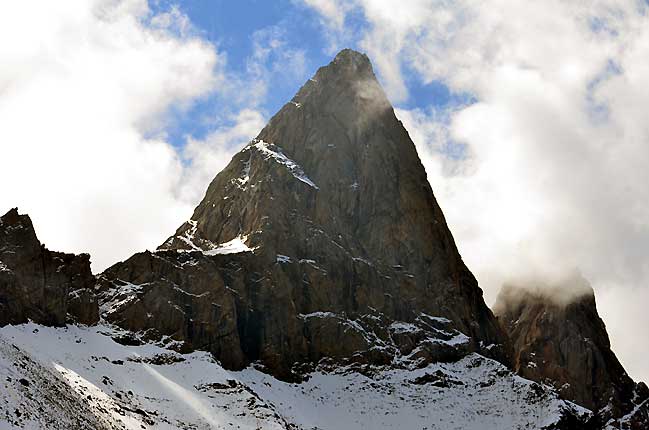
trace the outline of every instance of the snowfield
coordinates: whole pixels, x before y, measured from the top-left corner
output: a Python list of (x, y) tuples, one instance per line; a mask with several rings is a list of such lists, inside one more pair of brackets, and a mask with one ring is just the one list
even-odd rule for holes
[(0, 328), (0, 428), (55, 429), (386, 429), (539, 429), (557, 422), (563, 411), (569, 410), (579, 414), (589, 414), (587, 410), (558, 399), (555, 393), (544, 387), (516, 376), (499, 363), (474, 353), (455, 363), (437, 363), (421, 369), (369, 369), (362, 374), (347, 368), (334, 367), (309, 374), (303, 383), (285, 383), (251, 367), (238, 372), (225, 370), (206, 353), (181, 354), (157, 345), (126, 346), (113, 341), (121, 332), (106, 326), (51, 328), (33, 324)]

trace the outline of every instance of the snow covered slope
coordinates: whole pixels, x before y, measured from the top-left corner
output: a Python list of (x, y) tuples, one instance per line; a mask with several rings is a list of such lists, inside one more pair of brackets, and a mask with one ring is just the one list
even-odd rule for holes
[(499, 363), (474, 353), (455, 363), (436, 363), (420, 369), (384, 369), (365, 367), (361, 373), (346, 368), (321, 366), (301, 383), (285, 383), (253, 368), (235, 372), (224, 370), (208, 353), (198, 352), (183, 355), (157, 345), (126, 346), (114, 341), (121, 334), (108, 326), (51, 328), (33, 324), (0, 328), (0, 429), (18, 428), (41, 429), (330, 429), (541, 429), (555, 425), (562, 417), (588, 414), (587, 410), (559, 399), (551, 389), (515, 376)]

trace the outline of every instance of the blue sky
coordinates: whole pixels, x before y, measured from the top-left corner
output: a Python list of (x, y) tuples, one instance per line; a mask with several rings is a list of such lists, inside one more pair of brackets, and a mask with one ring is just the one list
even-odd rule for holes
[[(255, 50), (255, 36), (262, 32), (272, 30), (279, 31), (287, 49), (300, 50), (304, 55), (304, 69), (298, 73), (283, 74), (281, 70), (268, 72), (264, 78), (269, 81), (269, 90), (256, 107), (268, 118), (293, 96), (299, 88), (319, 67), (327, 64), (335, 53), (332, 49), (322, 22), (322, 18), (318, 13), (298, 2), (287, 0), (270, 1), (248, 0), (235, 1), (217, 0), (190, 0), (178, 1), (160, 0), (151, 4), (152, 13), (166, 12), (175, 6), (188, 17), (200, 37), (215, 45), (219, 51), (227, 55), (227, 72), (245, 80), (249, 74), (248, 67)], [(175, 112), (175, 118), (166, 125), (168, 140), (175, 146), (182, 147), (188, 135), (201, 140), (214, 126), (228, 124), (228, 119), (224, 117), (223, 112), (237, 109), (231, 101), (212, 95), (196, 102), (187, 110)], [(435, 109), (458, 105), (464, 105), (473, 100), (469, 94), (453, 94), (443, 82), (436, 80), (425, 83), (406, 68), (403, 74), (409, 93), (409, 98), (397, 106), (408, 109)], [(363, 29), (366, 24), (361, 13), (349, 13), (344, 24), (349, 29)], [(352, 37), (342, 46), (361, 50)], [(267, 62), (273, 61), (272, 55)]]
[[(309, 9), (286, 0), (281, 0), (272, 2), (252, 0), (233, 1), (219, 0), (190, 0), (178, 2), (172, 2), (164, 0), (154, 5), (154, 12), (168, 9), (174, 5), (178, 6), (183, 13), (187, 15), (202, 37), (208, 40), (227, 55), (227, 70), (234, 75), (246, 78), (248, 63), (254, 51), (254, 33), (272, 28), (280, 28), (287, 47), (307, 51), (305, 72), (294, 79), (274, 79), (266, 96), (258, 107), (269, 117), (292, 97), (302, 83), (320, 66), (330, 62), (330, 56), (326, 51), (326, 41), (317, 15)], [(228, 101), (213, 96), (198, 102), (188, 111), (180, 113), (175, 127), (167, 130), (171, 142), (175, 145), (183, 145), (184, 135), (188, 134), (200, 139), (215, 125), (201, 120), (205, 116), (212, 116), (218, 121), (221, 110), (236, 108), (228, 105)]]

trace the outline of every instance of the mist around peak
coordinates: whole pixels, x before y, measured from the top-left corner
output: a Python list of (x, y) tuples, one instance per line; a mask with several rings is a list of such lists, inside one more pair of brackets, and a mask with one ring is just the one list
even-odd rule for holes
[(513, 278), (503, 284), (492, 310), (496, 315), (503, 314), (510, 308), (519, 306), (524, 302), (542, 302), (562, 307), (587, 299), (594, 299), (594, 291), (589, 281), (576, 268), (566, 273), (557, 274), (541, 273), (531, 273)]

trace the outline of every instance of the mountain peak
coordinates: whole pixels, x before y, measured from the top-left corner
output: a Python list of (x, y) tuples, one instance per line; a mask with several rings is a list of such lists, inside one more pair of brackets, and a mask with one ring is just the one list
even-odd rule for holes
[(340, 51), (329, 64), (319, 68), (315, 75), (306, 83), (307, 86), (311, 82), (315, 83), (319, 82), (321, 83), (329, 81), (346, 81), (350, 82), (355, 81), (372, 80), (376, 80), (371, 62), (367, 55), (351, 49), (347, 48)]
[(334, 58), (332, 62), (346, 61), (363, 62), (369, 64), (370, 62), (369, 57), (365, 54), (350, 48), (344, 48), (338, 52)]
[(541, 382), (551, 382), (564, 397), (597, 412), (600, 419), (606, 422), (612, 417), (620, 417), (632, 411), (636, 405), (645, 400), (649, 395), (644, 384), (635, 384), (627, 374), (611, 349), (609, 338), (604, 323), (598, 314), (594, 293), (588, 281), (580, 276), (569, 276), (559, 282), (517, 286), (507, 285), (500, 291), (494, 311), (508, 332), (513, 345), (513, 368), (524, 377)]
[(368, 71), (373, 73), (371, 62), (368, 56), (364, 54), (349, 48), (345, 48), (336, 55), (330, 64), (335, 66), (341, 69), (364, 72)]
[[(399, 348), (386, 336), (393, 321), (411, 324), (417, 335), (400, 354), (420, 343), (422, 360), (457, 357), (474, 350), (504, 360), (502, 331), (484, 301), (476, 280), (463, 263), (432, 190), (412, 140), (394, 112), (365, 54), (343, 49), (329, 65), (321, 68), (273, 117), (260, 133), (215, 178), (192, 216), (160, 247), (161, 251), (182, 251), (137, 256), (109, 275), (127, 280), (130, 265), (163, 264), (156, 258), (195, 259), (196, 267), (223, 278), (227, 286), (223, 300), (231, 300), (223, 309), (233, 309), (227, 320), (238, 324), (238, 331), (228, 328), (233, 344), (213, 344), (213, 353), (236, 368), (248, 361), (261, 360), (277, 374), (286, 374), (293, 362), (316, 361), (324, 356), (344, 359), (362, 355), (372, 362), (391, 361)], [(202, 284), (191, 281), (197, 286), (188, 293), (203, 297)], [(191, 342), (210, 345), (211, 338), (206, 335)], [(127, 309), (113, 313), (114, 318), (126, 318)], [(379, 320), (381, 329), (368, 325)], [(223, 350), (237, 352), (225, 357)], [(345, 329), (351, 324), (360, 331)], [(166, 279), (175, 279), (176, 275), (166, 274)], [(169, 332), (178, 333), (178, 326)]]
[[(383, 90), (374, 73), (370, 60), (366, 55), (350, 49), (344, 49), (327, 65), (320, 68), (300, 89), (289, 103), (274, 116), (258, 138), (264, 138), (264, 130), (278, 127), (274, 124), (282, 121), (287, 123), (287, 117), (301, 117), (307, 114), (313, 118), (324, 115), (334, 116), (339, 122), (338, 127), (348, 132), (356, 129), (376, 126), (378, 122), (390, 120), (383, 115), (394, 116), (392, 106)], [(302, 112), (295, 112), (299, 108), (304, 108)]]

